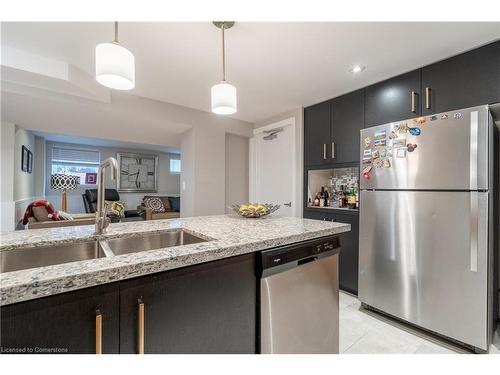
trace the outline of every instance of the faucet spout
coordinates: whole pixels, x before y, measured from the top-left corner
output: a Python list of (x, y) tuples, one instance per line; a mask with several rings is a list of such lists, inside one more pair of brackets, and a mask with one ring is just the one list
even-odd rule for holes
[(102, 162), (99, 167), (98, 172), (98, 179), (97, 206), (96, 215), (95, 230), (95, 234), (101, 234), (105, 232), (106, 228), (109, 224), (109, 220), (106, 215), (107, 211), (104, 204), (105, 200), (105, 170), (108, 166), (111, 171), (111, 179), (116, 181), (118, 166), (117, 161), (114, 157), (109, 157)]

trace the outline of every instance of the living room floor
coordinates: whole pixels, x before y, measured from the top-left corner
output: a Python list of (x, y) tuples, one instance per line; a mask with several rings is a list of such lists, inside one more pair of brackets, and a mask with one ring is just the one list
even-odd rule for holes
[[(427, 333), (372, 311), (362, 308), (359, 300), (353, 295), (341, 291), (339, 296), (340, 302), (340, 352), (344, 354), (444, 354), (470, 353), (465, 349), (440, 339)], [(500, 327), (495, 334), (493, 342), (490, 348), (489, 354), (500, 354)]]

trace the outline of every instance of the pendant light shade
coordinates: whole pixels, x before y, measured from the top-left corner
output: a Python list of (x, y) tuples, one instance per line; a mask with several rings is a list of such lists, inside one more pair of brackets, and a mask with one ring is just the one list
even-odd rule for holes
[(237, 112), (237, 92), (235, 86), (232, 85), (226, 82), (225, 77), (225, 45), (224, 30), (233, 26), (234, 22), (223, 21), (221, 22), (214, 22), (214, 25), (222, 30), (222, 82), (211, 87), (211, 108), (213, 113), (224, 115), (233, 114)]
[(113, 42), (100, 43), (96, 47), (95, 53), (96, 59), (96, 80), (101, 84), (107, 87), (118, 90), (129, 90), (135, 88), (135, 60), (134, 56), (130, 51), (119, 44), (117, 39), (118, 31), (117, 23), (115, 23), (115, 38)]
[(212, 112), (217, 114), (226, 115), (236, 113), (237, 109), (237, 95), (236, 88), (232, 85), (222, 80), (222, 82), (211, 87), (211, 100)]

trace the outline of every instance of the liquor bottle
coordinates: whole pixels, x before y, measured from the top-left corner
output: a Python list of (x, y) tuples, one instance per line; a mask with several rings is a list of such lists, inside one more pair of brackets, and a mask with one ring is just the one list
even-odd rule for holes
[(355, 208), (358, 209), (359, 207), (359, 191), (357, 181), (355, 184), (355, 189), (356, 203)]
[(356, 204), (356, 196), (354, 187), (352, 187), (349, 191), (347, 199), (348, 199), (348, 208), (353, 209), (355, 208)]
[(324, 190), (324, 206), (330, 206), (330, 196), (327, 185), (326, 187), (325, 185)]
[(313, 206), (318, 206), (320, 205), (319, 194), (320, 193), (317, 193), (313, 202)]
[(344, 208), (345, 206), (345, 197), (343, 185), (341, 185), (338, 193), (339, 201), (339, 208)]

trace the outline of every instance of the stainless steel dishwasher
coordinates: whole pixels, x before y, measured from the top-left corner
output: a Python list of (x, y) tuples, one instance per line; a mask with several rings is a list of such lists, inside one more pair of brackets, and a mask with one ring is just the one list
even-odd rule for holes
[(319, 239), (298, 243), (261, 252), (260, 307), (260, 350), (262, 354), (280, 353), (299, 354), (325, 353), (335, 354), (339, 352), (339, 303), (338, 280), (338, 254), (340, 250), (340, 242), (338, 237), (324, 237)]

